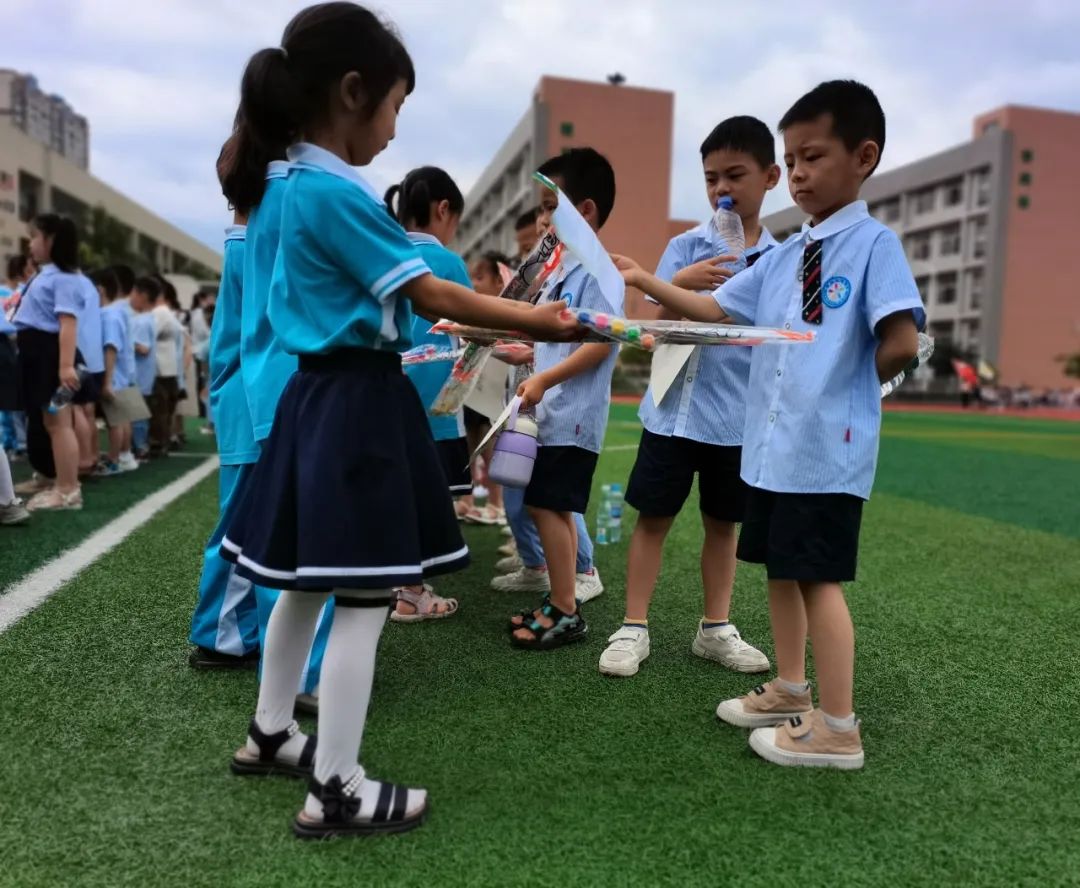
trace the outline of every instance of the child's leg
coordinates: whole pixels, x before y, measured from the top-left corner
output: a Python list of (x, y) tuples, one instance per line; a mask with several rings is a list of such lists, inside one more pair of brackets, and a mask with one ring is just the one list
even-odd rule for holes
[(675, 517), (659, 517), (639, 515), (629, 546), (626, 580), (627, 599), (625, 621), (642, 623), (647, 621), (649, 608), (661, 565), (664, 541), (674, 522)]
[(551, 588), (551, 602), (564, 613), (572, 613), (576, 610), (575, 587), (577, 536), (573, 512), (556, 512), (545, 509), (528, 507), (528, 512), (536, 526), (547, 562)]
[(805, 683), (805, 656), (807, 632), (807, 613), (803, 595), (795, 581), (785, 580), (768, 580), (770, 618), (774, 641), (779, 679), (795, 684)]
[(96, 461), (95, 452), (91, 438), (96, 432), (96, 427), (88, 420), (85, 410), (85, 405), (72, 405), (71, 410), (72, 414), (74, 431), (76, 436), (79, 454), (78, 461), (79, 469), (83, 471), (93, 468)]
[(581, 574), (590, 572), (594, 568), (593, 558), (594, 550), (593, 543), (587, 529), (584, 516), (575, 512), (573, 516), (575, 525), (577, 538), (576, 557), (576, 573)]
[(519, 488), (505, 488), (504, 493), (504, 501), (507, 512), (507, 516), (521, 560), (526, 567), (539, 568), (545, 566), (545, 556), (538, 531), (524, 503), (525, 491)]
[(61, 493), (68, 494), (78, 489), (79, 445), (73, 422), (73, 413), (80, 408), (75, 406), (71, 408), (66, 408), (53, 415), (43, 410), (42, 418), (50, 438), (56, 472), (56, 487)]
[(117, 462), (123, 449), (123, 428), (119, 426), (115, 427), (110, 427), (108, 431), (108, 439), (109, 443), (108, 458), (113, 463)]
[(133, 429), (132, 423), (126, 422), (120, 426), (121, 435), (120, 448), (120, 453), (130, 453), (132, 449)]
[(3, 447), (0, 447), (0, 506), (6, 506), (12, 503), (16, 499), (15, 494), (13, 481), (6, 451)]
[(379, 602), (343, 597), (340, 592), (336, 593), (336, 610), (326, 649), (320, 685), (319, 746), (315, 764), (315, 778), (322, 784), (337, 776), (345, 783), (358, 771), (358, 758), (373, 682), (378, 642), (387, 618), (390, 593), (387, 589), (386, 597)]
[(837, 583), (800, 583), (812, 647), (821, 709), (825, 714), (840, 719), (850, 716), (853, 712), (854, 630), (841, 585)]
[(705, 533), (701, 559), (701, 569), (704, 592), (704, 618), (710, 622), (728, 622), (736, 565), (736, 551), (737, 537), (735, 523), (726, 521), (720, 521), (702, 513), (702, 519)]
[(329, 594), (286, 590), (279, 594), (267, 625), (265, 647), (263, 652), (262, 673), (255, 719), (263, 733), (272, 734), (287, 729), (292, 722), (295, 700), (302, 673), (310, 652), (321, 608)]

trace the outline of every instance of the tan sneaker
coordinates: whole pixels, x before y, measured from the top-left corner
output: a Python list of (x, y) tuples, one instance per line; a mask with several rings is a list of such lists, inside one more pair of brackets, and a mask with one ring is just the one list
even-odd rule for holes
[(49, 490), (40, 492), (33, 497), (25, 506), (29, 512), (43, 511), (82, 510), (83, 502), (80, 487), (66, 494), (54, 487)]
[(795, 716), (810, 714), (813, 708), (811, 696), (809, 689), (801, 693), (791, 693), (774, 680), (754, 688), (748, 695), (723, 701), (717, 708), (717, 718), (735, 726), (754, 728), (777, 725)]
[(863, 767), (864, 756), (858, 723), (852, 731), (836, 731), (829, 727), (825, 720), (821, 710), (813, 710), (808, 716), (796, 716), (780, 726), (760, 728), (750, 734), (750, 746), (760, 756), (770, 762), (784, 766), (832, 767), (843, 769), (859, 769)]

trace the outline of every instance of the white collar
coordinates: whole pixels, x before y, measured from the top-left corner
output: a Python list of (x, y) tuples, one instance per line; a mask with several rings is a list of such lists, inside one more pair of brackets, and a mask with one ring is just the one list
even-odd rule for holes
[(301, 142), (289, 147), (287, 151), (288, 160), (294, 166), (323, 171), (356, 184), (376, 202), (383, 204), (383, 200), (358, 171), (332, 152), (310, 143)]
[(267, 179), (278, 178), (286, 178), (292, 165), (287, 161), (280, 160), (270, 161), (267, 167), (266, 176)]
[(412, 242), (417, 244), (422, 243), (428, 243), (442, 246), (442, 243), (433, 235), (423, 232), (410, 231), (406, 234)]
[(246, 225), (233, 225), (225, 227), (225, 241), (236, 240), (244, 240), (246, 236)]
[(582, 267), (581, 262), (564, 247), (564, 252), (562, 261), (557, 272), (553, 277), (551, 285), (562, 283), (573, 273), (577, 270)]
[(847, 229), (869, 217), (866, 201), (856, 200), (837, 211), (819, 225), (812, 226), (809, 221), (804, 222), (801, 231), (802, 236), (808, 240), (820, 241), (832, 235), (837, 234)]

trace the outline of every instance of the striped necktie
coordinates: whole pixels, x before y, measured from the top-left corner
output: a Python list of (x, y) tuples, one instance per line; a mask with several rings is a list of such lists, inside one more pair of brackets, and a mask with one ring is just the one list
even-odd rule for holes
[(822, 259), (822, 242), (810, 240), (804, 249), (802, 273), (802, 292), (803, 300), (802, 317), (805, 322), (820, 325), (823, 317), (821, 269)]

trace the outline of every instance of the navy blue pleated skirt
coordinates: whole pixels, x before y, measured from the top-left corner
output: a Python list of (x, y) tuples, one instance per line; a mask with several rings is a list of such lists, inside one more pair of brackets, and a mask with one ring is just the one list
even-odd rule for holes
[(402, 372), (397, 354), (358, 349), (300, 358), (300, 366), (283, 391), (269, 439), (246, 489), (245, 497), (222, 543), (222, 555), (237, 564), (237, 573), (267, 587), (319, 591), (335, 588), (379, 590), (420, 583), (427, 577), (459, 570), (468, 564), (469, 553), (460, 533), (442, 464), (416, 389)]

